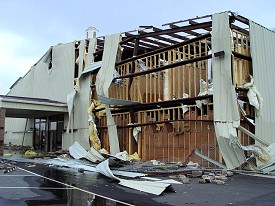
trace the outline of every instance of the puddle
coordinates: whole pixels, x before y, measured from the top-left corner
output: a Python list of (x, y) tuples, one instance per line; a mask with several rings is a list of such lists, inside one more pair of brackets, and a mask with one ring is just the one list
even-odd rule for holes
[(48, 205), (59, 206), (63, 205), (70, 206), (118, 206), (126, 205), (124, 204), (100, 197), (96, 196), (97, 195), (88, 194), (85, 192), (75, 189), (68, 189), (66, 190), (53, 190), (49, 191), (55, 196), (51, 199), (47, 199), (41, 200), (35, 199), (29, 200), (25, 200), (26, 205), (32, 206), (39, 205)]
[[(85, 189), (76, 189), (59, 183), (51, 180), (40, 177), (37, 178), (40, 178), (35, 181), (40, 183), (39, 187), (46, 189), (42, 189), (43, 193), (48, 193), (47, 195), (51, 196), (51, 198), (42, 200), (33, 199), (31, 200), (26, 200), (27, 205), (58, 205), (75, 206), (73, 205), (80, 206), (84, 205), (91, 206), (113, 206), (128, 205), (106, 198), (100, 197), (94, 194), (89, 193), (83, 190)], [(101, 181), (97, 179), (97, 173), (85, 174), (59, 170), (52, 168), (45, 170), (43, 176), (53, 179), (71, 186), (78, 187), (80, 184), (82, 188), (84, 187), (95, 184), (99, 181)], [(51, 188), (49, 190), (46, 188)]]
[[(128, 205), (127, 203), (123, 204), (122, 202), (110, 199), (101, 195), (95, 195), (90, 191), (96, 192), (100, 191), (100, 194), (104, 194), (108, 195), (112, 188), (110, 182), (99, 177), (97, 173), (88, 172), (80, 173), (70, 170), (61, 170), (54, 168), (45, 167), (44, 165), (35, 165), (35, 167), (28, 168), (24, 162), (17, 162), (18, 169), (5, 175), (0, 176), (0, 180), (1, 184), (0, 189), (0, 205), (34, 205), (73, 206), (113, 206)], [(24, 168), (30, 171), (32, 172), (24, 171)], [(34, 175), (33, 172), (41, 176)], [(95, 188), (98, 191), (94, 191)]]

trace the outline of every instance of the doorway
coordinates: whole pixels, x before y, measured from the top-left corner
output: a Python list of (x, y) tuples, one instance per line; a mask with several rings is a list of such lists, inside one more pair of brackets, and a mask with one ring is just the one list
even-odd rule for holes
[(33, 145), (35, 150), (41, 152), (41, 153), (46, 152), (54, 152), (62, 149), (62, 134), (64, 126), (64, 115), (58, 115), (54, 116), (50, 116), (45, 118), (34, 119), (34, 130)]

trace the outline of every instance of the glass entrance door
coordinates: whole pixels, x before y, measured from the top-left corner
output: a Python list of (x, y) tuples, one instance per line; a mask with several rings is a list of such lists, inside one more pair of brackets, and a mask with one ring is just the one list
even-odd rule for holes
[(56, 116), (51, 116), (46, 118), (36, 119), (35, 118), (34, 125), (35, 130), (34, 133), (34, 149), (40, 152), (54, 152), (60, 150), (61, 150), (62, 144), (62, 133), (64, 126), (64, 117), (63, 115), (60, 115)]

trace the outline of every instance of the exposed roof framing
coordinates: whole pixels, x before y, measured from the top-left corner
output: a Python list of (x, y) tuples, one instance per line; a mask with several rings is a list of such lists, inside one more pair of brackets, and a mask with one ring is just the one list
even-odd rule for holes
[[(143, 38), (143, 41), (152, 43), (162, 47), (169, 46), (170, 44), (169, 43), (171, 42), (168, 42), (168, 39), (164, 38), (161, 40), (167, 43), (165, 43), (161, 42), (161, 41), (149, 39), (150, 38), (146, 38), (145, 41)], [(137, 32), (140, 34), (145, 34), (148, 33), (141, 30)]]
[[(150, 25), (148, 26), (140, 26), (138, 30), (135, 30), (122, 33), (122, 40), (120, 44), (128, 53), (128, 55), (137, 55), (137, 50), (139, 54), (141, 54), (158, 49), (168, 47), (193, 38), (198, 37), (208, 32), (212, 31), (212, 15), (205, 15), (205, 16), (188, 19), (164, 24), (162, 28), (155, 27)], [(249, 32), (241, 26), (234, 24), (234, 20), (239, 21), (236, 23), (248, 24), (248, 20), (244, 17), (231, 12), (229, 16), (231, 20), (231, 28), (247, 34)], [(96, 54), (101, 55), (104, 47), (104, 39), (98, 39), (98, 45)]]
[(189, 19), (183, 20), (178, 21), (169, 23), (163, 24), (163, 26), (172, 25), (180, 23), (189, 22), (187, 21), (196, 20), (203, 19), (211, 17), (213, 15), (204, 15), (206, 16), (197, 17)]
[[(182, 40), (187, 40), (190, 38), (187, 38), (187, 37), (172, 33), (171, 35), (171, 33), (167, 36), (170, 36), (174, 38), (176, 38)], [(159, 32), (164, 30), (154, 27), (153, 26), (153, 31), (155, 32)]]
[[(193, 26), (195, 26), (199, 24), (201, 23), (197, 23), (197, 22), (193, 20), (189, 20), (189, 24)], [(206, 30), (207, 31), (211, 31), (212, 29), (211, 28), (206, 26), (207, 27), (200, 28)], [(211, 24), (212, 26), (212, 21)]]
[[(191, 30), (189, 31), (185, 31), (185, 33), (190, 34), (194, 36), (199, 36), (200, 34)], [(168, 25), (172, 28), (177, 28), (180, 26), (174, 25), (170, 24), (172, 25)]]

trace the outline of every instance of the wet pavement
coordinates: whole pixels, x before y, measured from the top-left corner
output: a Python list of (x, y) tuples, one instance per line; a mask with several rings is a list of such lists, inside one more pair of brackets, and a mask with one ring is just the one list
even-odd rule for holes
[(0, 172), (0, 205), (65, 205), (69, 206), (92, 205), (108, 206), (119, 205), (215, 205), (263, 205), (265, 206), (274, 205), (275, 201), (275, 178), (270, 178), (256, 177), (244, 175), (235, 175), (228, 180), (225, 185), (205, 184), (201, 184), (197, 183), (197, 178), (192, 178), (190, 184), (182, 185), (173, 184), (174, 192), (165, 192), (159, 196), (153, 195), (123, 187), (112, 181), (100, 174), (89, 172), (80, 173), (75, 170), (52, 167), (37, 164), (32, 166), (23, 162), (17, 162), (18, 168), (14, 171), (7, 173)]
[[(24, 169), (24, 163), (19, 163), (18, 166), (23, 166), (16, 169), (16, 170), (8, 173), (0, 172), (0, 206), (8, 205), (6, 206), (15, 205), (54, 205), (59, 206), (64, 205), (68, 206), (81, 205), (106, 205), (110, 206), (121, 205), (129, 205), (129, 204), (107, 198), (82, 189), (76, 186), (82, 181), (86, 181), (84, 177), (91, 177), (95, 175), (84, 174), (76, 173), (76, 175), (72, 173), (51, 168), (46, 168), (42, 165), (31, 169), (39, 172), (35, 173), (29, 171), (29, 168)], [(92, 178), (89, 178), (89, 183), (93, 184)]]

